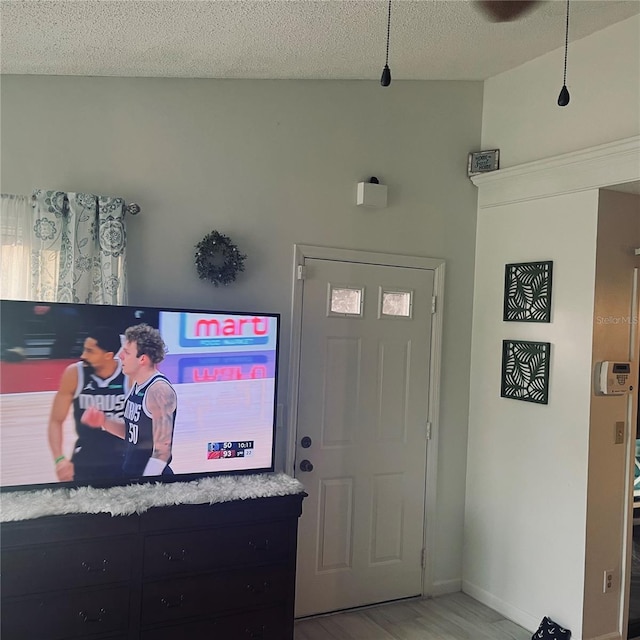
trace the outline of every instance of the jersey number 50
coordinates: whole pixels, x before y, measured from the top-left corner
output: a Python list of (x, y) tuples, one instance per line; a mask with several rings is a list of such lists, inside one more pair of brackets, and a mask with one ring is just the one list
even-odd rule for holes
[(138, 440), (138, 425), (134, 424), (130, 424), (129, 427), (129, 436), (128, 441), (134, 444), (137, 444)]

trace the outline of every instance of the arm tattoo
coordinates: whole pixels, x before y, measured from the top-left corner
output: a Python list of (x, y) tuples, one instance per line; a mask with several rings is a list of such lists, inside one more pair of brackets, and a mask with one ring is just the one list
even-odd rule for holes
[(176, 409), (177, 401), (175, 390), (165, 380), (160, 380), (152, 385), (149, 389), (148, 396), (148, 405), (152, 415), (153, 435), (153, 450), (152, 457), (168, 462), (171, 452), (171, 447), (174, 423), (173, 414)]

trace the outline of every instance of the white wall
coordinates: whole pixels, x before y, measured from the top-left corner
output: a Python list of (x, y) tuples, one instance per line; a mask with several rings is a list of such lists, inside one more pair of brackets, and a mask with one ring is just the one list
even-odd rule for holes
[(485, 83), (482, 140), (482, 149), (501, 148), (500, 165), (504, 168), (637, 135), (640, 131), (640, 14), (569, 44), (567, 85), (571, 95), (570, 104), (563, 108), (557, 107), (557, 98), (561, 88), (564, 57), (563, 47), (519, 67), (489, 79)]
[[(480, 145), (482, 84), (465, 82), (396, 82), (387, 90), (375, 82), (281, 81), (239, 81), (3, 76), (2, 81), (2, 192), (27, 193), (37, 187), (120, 195), (141, 205), (144, 213), (129, 220), (130, 302), (224, 309), (271, 310), (284, 314), (281, 401), (286, 399), (294, 242), (445, 258), (447, 271), (441, 410), (439, 490), (433, 579), (441, 590), (460, 586), (466, 455), (468, 382), (475, 231), (476, 190), (466, 176), (467, 153)], [(248, 255), (245, 273), (228, 289), (219, 289), (198, 280), (193, 263), (194, 244), (214, 228), (229, 235)], [(375, 175), (389, 186), (389, 207), (381, 211), (355, 207), (355, 183)], [(287, 434), (279, 433), (280, 453)]]
[[(590, 428), (591, 369), (598, 204), (598, 191), (594, 189), (544, 197), (544, 187), (563, 178), (554, 177), (553, 172), (537, 174), (539, 191), (530, 199), (516, 197), (506, 178), (491, 186), (492, 200), (478, 212), (472, 351), (465, 538), (464, 589), (533, 630), (545, 614), (570, 627), (576, 640), (591, 638), (599, 631), (592, 618), (583, 620), (583, 608), (594, 582), (585, 583), (586, 548), (587, 511), (597, 524), (598, 513), (589, 502), (587, 483), (589, 468)], [(639, 15), (576, 42), (570, 46), (568, 83), (572, 98), (568, 107), (558, 108), (555, 102), (561, 86), (562, 49), (485, 82), (482, 148), (500, 148), (502, 168), (521, 165), (516, 182), (521, 187), (527, 162), (545, 159), (640, 134), (640, 19)], [(550, 404), (543, 406), (499, 398), (500, 344), (504, 338), (522, 338), (552, 342)], [(501, 309), (505, 262), (554, 259), (553, 310), (552, 324), (503, 323)], [(609, 557), (602, 541), (593, 536), (589, 555)], [(603, 154), (598, 165), (606, 175), (607, 161)], [(640, 174), (640, 164), (635, 156), (635, 180)], [(609, 625), (606, 638), (619, 637)], [(562, 185), (555, 184), (550, 193), (562, 193)], [(579, 179), (569, 190), (586, 187)], [(570, 172), (575, 158), (566, 160)]]
[[(477, 236), (472, 357), (465, 532), (464, 589), (530, 629), (534, 629), (545, 614), (571, 629), (579, 639), (582, 620), (589, 416), (589, 391), (598, 194), (597, 190), (545, 199), (543, 205), (537, 200), (483, 210)], [(551, 342), (549, 405), (538, 405), (500, 397), (501, 348), (504, 338)], [(553, 260), (552, 323), (517, 323), (501, 321), (505, 263)]]

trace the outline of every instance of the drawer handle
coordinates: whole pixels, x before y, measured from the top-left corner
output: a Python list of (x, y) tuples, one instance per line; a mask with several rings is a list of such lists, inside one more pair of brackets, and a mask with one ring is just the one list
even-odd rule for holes
[(256, 542), (252, 540), (249, 541), (249, 546), (251, 550), (255, 552), (258, 551), (269, 551), (269, 539), (265, 539), (261, 542)]
[(261, 594), (266, 592), (270, 589), (271, 585), (268, 581), (264, 581), (263, 583), (259, 585), (247, 584), (247, 590), (254, 594)]
[(172, 562), (184, 562), (186, 559), (186, 549), (181, 549), (179, 553), (175, 554), (170, 551), (164, 551), (163, 555), (167, 561)]
[(88, 613), (84, 611), (79, 611), (79, 616), (84, 623), (103, 623), (103, 617), (106, 612), (105, 608), (101, 608), (98, 613), (95, 617)]
[(177, 600), (170, 600), (166, 598), (161, 598), (161, 602), (164, 607), (168, 609), (177, 608), (182, 607), (184, 600), (184, 596), (182, 593)]
[(93, 563), (82, 561), (82, 567), (89, 573), (98, 573), (102, 572), (103, 573), (107, 571), (107, 566), (109, 561), (107, 559), (103, 559), (101, 564), (94, 565)]
[(262, 640), (265, 636), (266, 627), (264, 625), (257, 629), (253, 629), (245, 628), (245, 636), (253, 640)]

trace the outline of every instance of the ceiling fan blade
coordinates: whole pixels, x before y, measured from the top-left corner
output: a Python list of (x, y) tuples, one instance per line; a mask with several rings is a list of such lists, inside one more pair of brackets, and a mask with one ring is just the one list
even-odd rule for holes
[(531, 10), (538, 4), (540, 0), (477, 0), (477, 5), (489, 20), (496, 22), (504, 22), (516, 20), (523, 16)]

